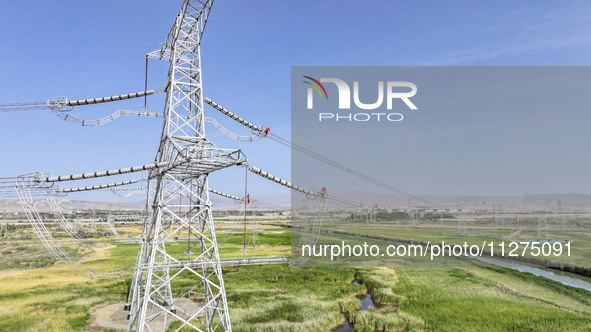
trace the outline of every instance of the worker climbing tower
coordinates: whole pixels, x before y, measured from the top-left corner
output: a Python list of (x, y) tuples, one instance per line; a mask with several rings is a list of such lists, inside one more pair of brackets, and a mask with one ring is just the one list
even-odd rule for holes
[[(150, 213), (144, 227), (130, 293), (126, 307), (129, 312), (128, 330), (147, 331), (188, 328), (200, 331), (231, 331), (229, 316), (208, 190), (208, 175), (214, 171), (244, 162), (240, 150), (219, 149), (206, 138), (201, 73), (200, 45), (213, 0), (185, 0), (162, 49), (148, 54), (149, 58), (169, 61), (163, 131), (156, 161), (170, 166), (153, 170), (149, 175), (148, 206)], [(186, 243), (182, 245), (172, 240), (180, 234), (186, 238)]]

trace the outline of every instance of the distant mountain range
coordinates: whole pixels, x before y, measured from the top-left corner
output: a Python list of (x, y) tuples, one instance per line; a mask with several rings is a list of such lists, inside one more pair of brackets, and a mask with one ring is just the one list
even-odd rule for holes
[[(140, 201), (136, 202), (118, 202), (90, 201), (68, 200), (64, 199), (62, 200), (58, 200), (59, 203), (65, 211), (79, 210), (98, 209), (129, 210), (143, 210), (145, 206), (145, 202)], [(19, 212), (23, 211), (18, 200), (8, 200), (0, 200), (0, 212)], [(37, 209), (41, 212), (46, 212), (50, 210), (45, 200), (41, 199), (36, 201)]]
[[(123, 201), (84, 201), (78, 200), (58, 199), (59, 203), (65, 211), (97, 209), (110, 210), (108, 209), (119, 210), (143, 210), (145, 207), (145, 200), (131, 202)], [(258, 210), (263, 210), (280, 209), (274, 205), (290, 207), (290, 195), (282, 196), (258, 196), (255, 198), (251, 196), (252, 202), (249, 206), (249, 209)], [(214, 210), (240, 210), (242, 205), (230, 199), (211, 194), (210, 198), (212, 202)], [(0, 201), (0, 213), (5, 212), (22, 212), (23, 210), (18, 200), (14, 199), (5, 199)], [(50, 211), (49, 207), (44, 199), (38, 199), (36, 203), (38, 211), (42, 212), (46, 212)], [(264, 204), (263, 202), (271, 203), (275, 205)], [(260, 205), (255, 203), (261, 201)]]
[[(433, 195), (421, 196), (427, 203), (392, 194), (381, 194), (365, 192), (349, 192), (347, 193), (335, 193), (334, 196), (353, 202), (362, 203), (363, 207), (403, 208), (435, 207), (455, 208), (488, 209), (494, 204), (500, 205), (504, 211), (517, 211), (525, 209), (532, 209), (544, 208), (556, 210), (560, 208), (566, 211), (591, 211), (591, 194), (572, 193), (568, 194), (545, 194), (522, 196), (487, 196)], [(120, 201), (87, 201), (59, 199), (60, 205), (67, 211), (93, 209), (136, 210), (143, 210), (145, 206), (145, 200), (132, 202)], [(250, 204), (249, 209), (266, 210), (274, 209), (276, 205), (287, 207), (291, 206), (290, 195), (282, 195), (268, 196), (263, 195), (250, 198), (254, 201), (258, 201), (262, 204)], [(211, 199), (215, 210), (241, 210), (241, 204), (212, 194)], [(22, 211), (18, 200), (6, 200), (0, 200), (0, 212), (18, 212)], [(39, 200), (37, 204), (39, 211), (50, 211), (44, 200)], [(275, 204), (273, 205), (264, 204), (265, 202)]]
[(542, 194), (522, 196), (464, 195), (431, 195), (419, 196), (425, 201), (392, 194), (380, 194), (365, 192), (334, 193), (333, 195), (350, 201), (363, 203), (363, 207), (372, 207), (399, 208), (439, 208), (483, 210), (491, 210), (493, 205), (505, 212), (514, 212), (526, 210), (561, 210), (565, 212), (570, 211), (591, 212), (591, 194), (570, 193), (568, 194)]

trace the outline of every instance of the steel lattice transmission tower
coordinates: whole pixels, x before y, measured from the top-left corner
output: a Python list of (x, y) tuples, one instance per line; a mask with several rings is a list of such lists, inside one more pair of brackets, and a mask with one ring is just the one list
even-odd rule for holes
[[(200, 53), (200, 43), (213, 1), (185, 0), (162, 49), (148, 54), (147, 57), (169, 61), (166, 104), (164, 111), (164, 126), (156, 160), (173, 166), (152, 171), (149, 176), (148, 207), (151, 212), (145, 225), (136, 264), (136, 268), (126, 309), (130, 311), (128, 330), (144, 331), (165, 330), (170, 322), (174, 320), (174, 329), (189, 328), (201, 331), (231, 331), (230, 322), (208, 190), (208, 173), (245, 162), (239, 150), (220, 149), (207, 140), (205, 133)], [(180, 245), (173, 240), (180, 234), (187, 240)]]

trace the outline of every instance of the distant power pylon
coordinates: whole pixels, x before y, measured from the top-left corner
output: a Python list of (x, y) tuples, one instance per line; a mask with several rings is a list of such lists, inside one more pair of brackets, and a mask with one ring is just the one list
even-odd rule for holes
[(253, 222), (251, 225), (248, 240), (248, 246), (256, 247), (261, 245), (259, 237), (258, 226), (256, 222)]
[(459, 218), (458, 221), (458, 230), (457, 235), (468, 235), (468, 232), (467, 221), (468, 220)]
[(408, 199), (408, 208), (409, 220), (411, 224), (414, 224), (418, 222), (418, 211), (417, 211), (413, 208), (412, 199)]
[(538, 240), (544, 238), (548, 239), (549, 237), (549, 233), (547, 220), (547, 216), (545, 215), (543, 216), (538, 217)]
[(561, 199), (558, 199), (558, 205), (556, 213), (557, 213), (557, 221), (558, 225), (561, 230), (566, 230), (567, 228), (566, 219), (564, 215), (564, 211), (562, 201)]
[(8, 225), (7, 216), (8, 212), (5, 212), (3, 215), (3, 222), (1, 224), (0, 232), (3, 237), (8, 230)]
[(505, 220), (502, 216), (502, 207), (500, 202), (499, 201), (495, 201), (491, 204), (493, 204), (493, 212), (495, 221), (497, 225), (503, 225), (505, 224)]

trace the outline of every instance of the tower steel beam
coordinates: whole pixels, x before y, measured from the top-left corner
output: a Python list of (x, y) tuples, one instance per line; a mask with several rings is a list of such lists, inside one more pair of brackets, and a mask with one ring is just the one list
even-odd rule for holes
[[(168, 80), (166, 87), (166, 104), (164, 110), (164, 124), (156, 161), (178, 165), (162, 172), (151, 174), (148, 189), (148, 207), (151, 212), (144, 228), (128, 302), (129, 318), (128, 331), (163, 331), (171, 328), (177, 330), (189, 328), (199, 331), (231, 331), (227, 302), (209, 196), (208, 175), (214, 171), (244, 162), (241, 151), (218, 148), (206, 138), (201, 71), (200, 43), (213, 1), (185, 0), (162, 49), (147, 55), (153, 58), (169, 60)], [(178, 234), (188, 237), (187, 243), (179, 249), (178, 242), (170, 241)], [(180, 160), (189, 161), (176, 164)]]

